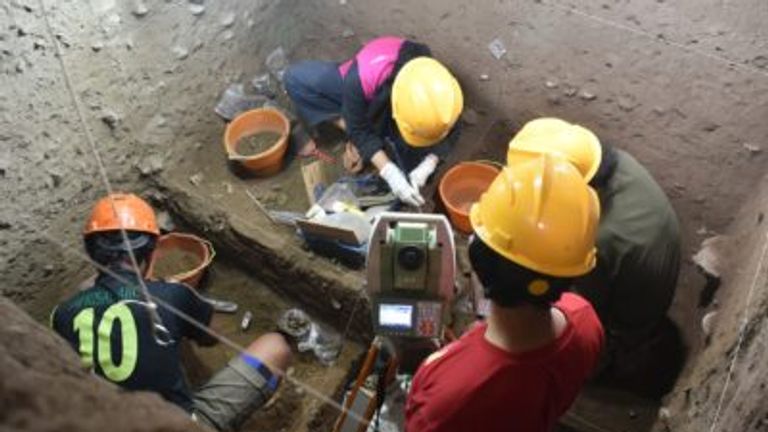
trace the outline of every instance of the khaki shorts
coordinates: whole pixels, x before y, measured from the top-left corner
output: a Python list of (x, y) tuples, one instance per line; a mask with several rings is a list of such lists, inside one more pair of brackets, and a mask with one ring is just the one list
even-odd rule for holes
[(225, 432), (236, 431), (255, 411), (266, 403), (274, 393), (280, 380), (263, 363), (256, 358), (251, 356), (241, 355), (231, 360), (228, 365), (218, 372), (193, 395), (194, 411), (194, 418), (201, 424), (206, 425), (215, 430)]

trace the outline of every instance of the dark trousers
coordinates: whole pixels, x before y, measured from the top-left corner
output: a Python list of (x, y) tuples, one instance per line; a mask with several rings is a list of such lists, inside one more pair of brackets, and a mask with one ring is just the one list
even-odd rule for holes
[[(335, 62), (308, 60), (291, 65), (287, 70), (284, 77), (284, 86), (301, 120), (308, 126), (313, 128), (321, 123), (334, 120), (342, 116), (343, 87), (344, 83), (338, 69), (339, 64)], [(417, 166), (429, 152), (435, 152), (438, 148), (425, 149), (411, 147), (403, 140), (398, 131), (395, 122), (390, 119), (376, 123), (374, 118), (371, 122), (380, 124), (381, 136), (385, 143), (386, 151), (392, 160), (404, 171), (408, 172)]]

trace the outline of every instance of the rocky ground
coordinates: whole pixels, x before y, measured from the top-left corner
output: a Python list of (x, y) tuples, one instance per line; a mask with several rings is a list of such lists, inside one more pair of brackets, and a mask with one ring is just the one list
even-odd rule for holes
[[(752, 285), (748, 277), (758, 263), (760, 226), (749, 226), (765, 203), (755, 196), (766, 169), (768, 72), (768, 10), (763, 1), (686, 0), (682, 1), (594, 0), (571, 2), (560, 0), (506, 0), (480, 5), (452, 0), (370, 2), (359, 0), (278, 1), (96, 0), (11, 0), (0, 5), (0, 235), (0, 291), (41, 322), (68, 287), (87, 274), (86, 264), (72, 251), (80, 249), (79, 230), (88, 205), (105, 191), (65, 85), (56, 49), (58, 44), (114, 187), (140, 191), (159, 184), (163, 203), (171, 182), (183, 183), (172, 203), (209, 207), (220, 200), (256, 226), (265, 223), (239, 198), (230, 198), (220, 139), (224, 123), (211, 111), (223, 89), (233, 81), (245, 82), (264, 69), (264, 57), (279, 45), (293, 58), (343, 59), (368, 38), (383, 33), (403, 34), (427, 43), (459, 76), (467, 95), (466, 134), (452, 159), (502, 157), (508, 139), (523, 122), (541, 114), (559, 116), (591, 126), (602, 139), (630, 151), (649, 168), (671, 198), (682, 222), (687, 257), (695, 252), (704, 238), (729, 231), (743, 235), (736, 248), (744, 257), (730, 265), (738, 274), (726, 277), (711, 306), (699, 308), (700, 292), (707, 282), (687, 259), (671, 315), (683, 333), (690, 352), (687, 370), (660, 414), (670, 431), (705, 430), (715, 408), (742, 319), (738, 305)], [(764, 322), (756, 311), (738, 367), (726, 399), (737, 401), (722, 416), (721, 430), (760, 430), (765, 413), (749, 394), (762, 393), (765, 373), (758, 360), (763, 347)], [(213, 227), (223, 221), (231, 225), (229, 244), (236, 244), (238, 233), (269, 233), (269, 244), (281, 249), (280, 230), (250, 229), (226, 219), (226, 210), (187, 209)], [(323, 277), (341, 274), (337, 288), (354, 285), (355, 277), (323, 261), (318, 270)], [(708, 337), (702, 332), (701, 318), (719, 307), (715, 332)], [(200, 172), (209, 173), (201, 186), (190, 186), (189, 179)], [(260, 183), (232, 180), (232, 188), (257, 188)], [(289, 262), (298, 245), (291, 243), (278, 262)], [(48, 34), (41, 4), (48, 11), (53, 35)], [(289, 208), (298, 198), (288, 196), (284, 204)], [(753, 212), (736, 218), (741, 207)], [(185, 189), (204, 194), (195, 199)], [(648, 430), (646, 422), (631, 430)], [(487, 46), (495, 40), (495, 56)]]

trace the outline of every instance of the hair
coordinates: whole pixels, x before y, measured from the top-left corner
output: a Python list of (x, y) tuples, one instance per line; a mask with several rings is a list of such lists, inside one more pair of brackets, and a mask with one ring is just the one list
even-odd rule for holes
[(543, 274), (514, 263), (488, 246), (475, 234), (470, 241), (468, 249), (470, 262), (483, 287), (486, 298), (503, 307), (513, 307), (528, 304), (543, 308), (547, 308), (559, 300), (563, 292), (567, 291), (573, 282), (573, 278), (564, 278)]
[(147, 233), (132, 231), (125, 231), (129, 241), (126, 243), (120, 231), (106, 231), (87, 235), (84, 240), (87, 253), (96, 263), (111, 269), (120, 265), (129, 258), (129, 250), (131, 250), (136, 258), (137, 264), (142, 265), (149, 259), (156, 245), (156, 236)]
[(618, 161), (618, 156), (616, 150), (610, 145), (606, 143), (601, 143), (601, 162), (595, 175), (589, 183), (589, 185), (597, 189), (599, 189), (605, 186), (614, 174)]

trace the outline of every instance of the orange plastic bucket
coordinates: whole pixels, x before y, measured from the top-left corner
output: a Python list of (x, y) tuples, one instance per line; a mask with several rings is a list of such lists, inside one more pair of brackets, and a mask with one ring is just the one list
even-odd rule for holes
[[(147, 270), (147, 279), (160, 279), (184, 283), (196, 289), (206, 269), (210, 265), (215, 255), (215, 250), (210, 242), (194, 235), (181, 233), (170, 233), (160, 237)], [(188, 268), (184, 268), (173, 274), (156, 274), (163, 266), (163, 259), (172, 258), (175, 251), (179, 251), (187, 256), (189, 261)]]
[[(290, 130), (290, 120), (280, 111), (273, 108), (259, 108), (241, 113), (227, 125), (224, 135), (223, 141), (229, 160), (238, 164), (248, 172), (255, 175), (264, 176), (275, 175), (282, 167), (283, 159), (288, 147), (288, 141)], [(269, 148), (263, 152), (252, 155), (242, 155), (238, 153), (236, 148), (238, 141), (245, 137), (264, 132), (271, 132), (280, 134), (280, 138)]]
[(454, 228), (469, 235), (472, 231), (469, 215), (471, 207), (487, 189), (500, 172), (499, 168), (486, 163), (476, 162), (462, 162), (454, 166), (445, 173), (439, 182), (439, 195), (446, 209), (449, 218)]

